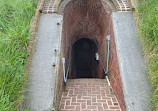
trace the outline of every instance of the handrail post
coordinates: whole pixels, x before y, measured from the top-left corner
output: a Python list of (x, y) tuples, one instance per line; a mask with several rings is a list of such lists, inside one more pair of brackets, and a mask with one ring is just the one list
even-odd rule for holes
[(107, 75), (108, 71), (109, 64), (108, 66), (109, 62), (109, 58), (110, 44), (110, 35), (107, 35), (106, 38), (108, 42), (107, 56), (107, 62), (106, 66), (107, 66), (105, 71), (105, 68), (103, 62), (101, 61), (102, 66), (105, 74), (105, 79), (106, 77), (109, 87), (110, 85), (111, 87), (110, 82)]
[(106, 35), (108, 36), (106, 38), (108, 42), (108, 46), (107, 59), (107, 64), (106, 71), (106, 75), (108, 73), (108, 69), (109, 61), (109, 56), (110, 44), (110, 35)]
[[(109, 57), (110, 45), (110, 35), (107, 35), (106, 40), (107, 38), (108, 44), (108, 48), (107, 59), (107, 63), (106, 72), (105, 73), (107, 74), (109, 69), (108, 70), (109, 64)], [(109, 86), (111, 86), (110, 82), (107, 75), (106, 76), (106, 78)]]
[(71, 53), (70, 55), (68, 67), (66, 72), (65, 69), (65, 58), (62, 58), (63, 70), (63, 75), (64, 81), (66, 84), (67, 80), (70, 67), (71, 59)]
[(63, 70), (63, 72), (64, 82), (66, 82), (65, 73), (65, 58), (62, 58)]

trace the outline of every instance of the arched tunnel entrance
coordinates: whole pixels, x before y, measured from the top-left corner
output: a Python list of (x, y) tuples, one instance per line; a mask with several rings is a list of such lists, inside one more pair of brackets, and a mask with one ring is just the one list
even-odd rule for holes
[[(106, 63), (107, 47), (107, 45), (106, 36), (110, 34), (112, 30), (111, 29), (111, 16), (110, 12), (106, 12), (103, 5), (101, 0), (79, 0), (75, 1), (70, 1), (65, 7), (63, 12), (64, 16), (63, 17), (62, 37), (63, 53), (63, 57), (65, 57), (66, 61), (66, 67), (68, 67), (69, 61), (70, 53), (73, 53), (73, 56), (69, 75), (69, 79), (76, 78), (100, 78), (100, 79), (104, 78), (105, 74), (104, 74), (101, 62)], [(99, 61), (95, 60), (95, 53), (98, 52), (99, 56)], [(80, 55), (85, 54), (84, 58)], [(86, 49), (85, 53), (82, 51)], [(97, 41), (97, 46), (95, 42), (95, 41)], [(80, 44), (82, 46), (77, 46)]]
[(72, 79), (77, 78), (94, 78), (98, 77), (97, 72), (98, 65), (98, 61), (96, 57), (97, 51), (98, 51), (97, 46), (95, 42), (91, 40), (86, 38), (81, 38), (83, 39), (80, 39), (73, 44), (72, 49), (72, 60), (71, 77)]
[[(57, 99), (58, 100), (57, 104), (61, 100), (60, 96), (61, 98), (62, 93), (60, 93), (63, 89), (64, 85), (66, 85), (70, 83), (68, 83), (64, 84), (63, 80), (63, 73), (64, 71), (65, 72), (65, 76), (68, 77), (69, 81), (74, 81), (78, 80), (82, 82), (83, 78), (94, 78), (101, 79), (100, 80), (105, 78), (105, 69), (107, 69), (107, 60), (108, 48), (107, 50), (108, 43), (106, 38), (108, 34), (111, 37), (110, 42), (109, 69), (108, 74), (109, 78), (112, 84), (111, 84), (114, 89), (114, 92), (118, 95), (115, 95), (119, 98), (118, 100), (122, 108), (123, 107), (124, 107), (123, 95), (122, 94), (121, 77), (119, 75), (119, 67), (117, 61), (117, 55), (115, 46), (113, 29), (112, 22), (112, 9), (110, 5), (109, 7), (109, 4), (103, 0), (70, 0), (68, 1), (64, 0), (63, 3), (62, 7), (60, 9), (63, 15), (62, 31), (61, 42), (61, 55), (60, 62), (64, 57), (65, 61), (65, 69), (63, 72), (63, 64), (61, 63), (60, 64), (58, 87), (57, 85), (58, 91), (56, 91), (60, 94)], [(83, 79), (86, 80), (95, 80), (93, 79)]]

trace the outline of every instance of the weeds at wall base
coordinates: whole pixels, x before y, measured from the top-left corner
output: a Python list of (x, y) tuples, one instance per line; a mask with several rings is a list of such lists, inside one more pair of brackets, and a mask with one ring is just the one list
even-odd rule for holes
[(151, 97), (150, 102), (155, 108), (158, 108), (158, 26), (157, 28), (158, 24), (158, 1), (156, 0), (138, 0), (138, 4), (137, 9), (135, 13), (135, 14), (137, 18), (137, 22), (139, 29), (142, 41), (145, 56), (148, 66), (147, 68), (149, 72), (149, 78), (153, 92)]

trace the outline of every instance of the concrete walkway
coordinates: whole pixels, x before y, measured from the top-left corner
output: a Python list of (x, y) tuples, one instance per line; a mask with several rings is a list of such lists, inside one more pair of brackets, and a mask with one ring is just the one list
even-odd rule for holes
[(133, 14), (131, 13), (133, 12), (116, 12), (114, 13), (113, 14), (113, 20), (115, 39), (117, 52), (118, 56), (118, 60), (119, 64), (120, 72), (122, 80), (123, 88), (125, 99), (127, 110), (128, 111), (149, 111), (150, 109), (149, 103), (148, 105), (150, 95), (149, 94), (150, 91), (149, 88), (147, 81), (147, 74), (145, 68), (146, 67), (144, 57), (142, 50), (141, 44), (139, 39), (140, 39), (137, 33), (137, 30)]
[[(146, 64), (145, 66), (144, 58), (141, 45), (139, 39), (136, 28), (133, 14), (130, 12), (114, 12), (113, 15), (113, 20), (115, 39), (118, 57), (120, 71), (125, 99), (127, 111), (150, 111), (150, 105), (148, 104), (149, 98), (148, 100), (150, 90), (146, 78), (147, 74), (145, 70)], [(53, 109), (54, 93), (56, 77), (56, 68), (52, 65), (57, 63), (58, 49), (60, 41), (61, 25), (62, 16), (55, 14), (42, 14), (40, 20), (37, 33), (37, 38), (35, 50), (33, 57), (32, 63), (30, 69), (30, 74), (29, 74), (27, 98), (26, 97), (25, 108), (29, 107), (31, 111), (49, 111)], [(87, 105), (86, 108), (92, 108), (96, 109), (100, 111), (99, 108), (106, 110), (103, 104), (100, 106), (92, 106), (93, 102), (91, 96), (89, 102), (85, 99)], [(106, 104), (112, 104), (107, 108), (115, 108), (116, 104), (116, 110), (120, 111), (117, 101), (111, 101), (105, 96)], [(108, 96), (116, 99), (109, 89), (106, 90), (109, 90)], [(62, 104), (66, 105), (70, 103), (69, 102), (61, 103), (61, 109), (65, 110), (67, 108), (66, 106), (62, 109)], [(90, 102), (92, 107), (87, 107)], [(101, 94), (101, 92), (94, 92), (96, 93)], [(59, 21), (60, 25), (56, 25)], [(76, 104), (75, 108), (79, 107)], [(106, 83), (103, 84), (108, 87)], [(66, 96), (72, 96), (71, 94)], [(83, 90), (79, 88), (78, 90)], [(67, 83), (71, 84), (72, 82)]]
[(106, 80), (104, 79), (92, 79), (88, 78), (90, 79), (74, 79), (68, 80), (66, 85), (66, 89), (63, 94), (60, 106), (60, 111), (121, 111), (119, 104), (117, 100), (117, 99), (113, 93), (111, 89), (108, 85)]
[(57, 61), (58, 51), (61, 29), (61, 25), (58, 25), (56, 24), (59, 22), (61, 24), (62, 16), (60, 16), (56, 14), (42, 14), (40, 18), (37, 34), (37, 38), (36, 42), (35, 51), (33, 55), (32, 63), (30, 69), (29, 79), (28, 82), (28, 89), (27, 96), (26, 100), (25, 107), (29, 107), (31, 111), (49, 111), (53, 109), (53, 105), (54, 93), (56, 77), (56, 67), (53, 67), (54, 62), (56, 65)]

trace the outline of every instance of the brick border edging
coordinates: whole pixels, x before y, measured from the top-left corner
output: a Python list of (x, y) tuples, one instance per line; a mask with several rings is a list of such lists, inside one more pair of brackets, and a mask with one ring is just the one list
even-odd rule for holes
[[(34, 18), (31, 25), (31, 31), (34, 33), (36, 32), (36, 28), (38, 23), (38, 19), (41, 12), (42, 13), (44, 2), (46, 0), (39, 0), (36, 11)], [(33, 35), (34, 35), (34, 34), (33, 34)]]
[[(24, 67), (25, 74), (24, 75), (24, 79), (25, 77), (24, 83), (22, 89), (25, 89), (27, 84), (28, 76), (31, 63), (32, 59), (33, 55), (32, 57), (34, 50), (36, 38), (37, 27), (39, 20), (40, 14), (42, 13), (44, 2), (46, 0), (39, 0), (38, 3), (34, 17), (33, 17), (30, 29), (31, 33), (31, 37), (29, 39), (29, 44), (27, 52), (27, 54), (28, 54), (30, 55), (26, 58), (27, 60), (27, 62)], [(23, 105), (25, 100), (23, 98), (19, 103), (20, 109), (23, 109)], [(25, 91), (24, 94), (22, 95), (25, 95)]]
[(32, 55), (34, 51), (35, 42), (36, 38), (37, 27), (39, 19), (39, 17), (42, 11), (44, 3), (44, 0), (39, 0), (35, 14), (35, 15), (32, 21), (31, 28), (30, 29), (32, 34), (31, 35), (28, 48), (28, 52), (26, 53), (30, 54), (27, 59), (27, 62), (25, 66), (25, 73), (26, 71), (25, 75), (26, 81), (27, 79), (27, 77), (29, 72), (29, 68), (31, 63), (32, 57)]

